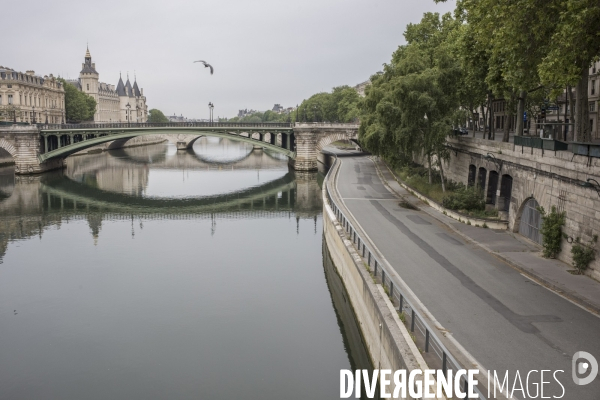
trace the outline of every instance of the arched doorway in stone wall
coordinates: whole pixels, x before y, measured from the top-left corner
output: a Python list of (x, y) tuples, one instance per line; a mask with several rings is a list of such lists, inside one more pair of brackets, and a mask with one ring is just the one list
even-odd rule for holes
[(499, 177), (498, 172), (494, 171), (490, 171), (489, 174), (489, 178), (486, 199), (486, 204), (495, 204), (496, 202), (496, 194), (498, 183), (498, 179)]
[(475, 185), (476, 175), (476, 169), (475, 165), (471, 165), (473, 164), (469, 165), (468, 179), (467, 184), (468, 187), (471, 187)]
[(500, 197), (498, 200), (498, 211), (509, 211), (509, 209), (512, 193), (512, 188), (513, 178), (507, 174), (503, 174), (502, 177), (500, 187)]
[(519, 227), (519, 233), (524, 236), (540, 244), (542, 243), (542, 235), (540, 231), (542, 222), (541, 214), (538, 209), (539, 204), (534, 198), (530, 198), (525, 201), (522, 209)]
[(484, 190), (486, 186), (487, 171), (484, 167), (480, 167), (479, 170), (477, 183), (479, 188), (482, 190)]

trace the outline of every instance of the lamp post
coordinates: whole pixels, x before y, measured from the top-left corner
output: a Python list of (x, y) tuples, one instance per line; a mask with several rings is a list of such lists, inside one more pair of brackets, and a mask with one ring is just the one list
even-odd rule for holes
[(214, 104), (211, 102), (210, 101), (208, 105), (209, 109), (209, 122), (213, 123), (213, 114)]
[(33, 105), (32, 108), (33, 112), (32, 110), (33, 117), (32, 115), (32, 123), (34, 124), (36, 123), (35, 116), (35, 105)]
[(126, 119), (128, 123), (128, 126), (130, 123), (130, 110), (131, 106), (128, 102), (126, 105)]
[(497, 159), (493, 154), (489, 153), (488, 152), (484, 158), (485, 159), (493, 162), (498, 170), (498, 172), (500, 172), (502, 168), (502, 161)]
[(600, 183), (594, 179), (592, 178), (587, 178), (586, 181), (579, 184), (580, 186), (585, 187), (591, 188), (595, 189), (599, 197), (600, 197)]

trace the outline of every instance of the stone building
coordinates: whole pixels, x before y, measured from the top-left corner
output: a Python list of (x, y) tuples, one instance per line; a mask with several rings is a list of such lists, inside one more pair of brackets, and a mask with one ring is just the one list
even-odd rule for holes
[(35, 75), (35, 72), (31, 70), (24, 73), (0, 66), (0, 120), (16, 122), (41, 123), (60, 123), (65, 121), (65, 94), (63, 86), (52, 74), (43, 77)]
[(79, 79), (71, 82), (81, 91), (93, 97), (97, 101), (96, 111), (94, 118), (94, 122), (104, 123), (117, 122), (126, 122), (137, 123), (146, 122), (148, 117), (148, 109), (145, 97), (143, 93), (143, 89), (140, 89), (135, 78), (132, 86), (128, 76), (125, 84), (120, 76), (117, 86), (105, 83), (99, 81), (99, 73), (97, 72), (88, 48), (86, 52)]

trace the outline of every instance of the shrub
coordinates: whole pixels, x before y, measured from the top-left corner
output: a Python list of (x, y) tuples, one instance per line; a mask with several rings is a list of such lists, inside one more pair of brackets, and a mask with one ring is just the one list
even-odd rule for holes
[(593, 246), (597, 242), (598, 236), (595, 234), (589, 244), (585, 244), (581, 243), (580, 239), (581, 238), (577, 237), (571, 249), (572, 258), (574, 267), (578, 270), (579, 274), (582, 274), (585, 269), (589, 266), (589, 263), (595, 260), (595, 251)]
[(475, 210), (485, 210), (485, 202), (482, 191), (475, 188), (470, 188), (463, 185), (459, 185), (454, 192), (444, 197), (441, 204), (446, 208), (453, 210), (464, 210), (468, 211)]
[(546, 258), (555, 258), (561, 250), (562, 236), (562, 227), (565, 223), (565, 212), (558, 212), (555, 206), (552, 206), (550, 213), (547, 213), (543, 207), (538, 207), (538, 209), (541, 214), (543, 222), (540, 232), (543, 236), (543, 240), (542, 244), (544, 249), (542, 254)]

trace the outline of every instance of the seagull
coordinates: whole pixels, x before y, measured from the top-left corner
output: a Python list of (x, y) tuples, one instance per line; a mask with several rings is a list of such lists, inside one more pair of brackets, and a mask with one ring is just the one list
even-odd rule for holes
[(194, 61), (194, 63), (200, 62), (203, 63), (205, 68), (210, 68), (210, 71), (211, 75), (213, 74), (214, 70), (212, 66), (205, 61), (201, 60), (197, 60), (199, 61)]

